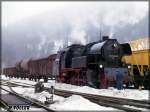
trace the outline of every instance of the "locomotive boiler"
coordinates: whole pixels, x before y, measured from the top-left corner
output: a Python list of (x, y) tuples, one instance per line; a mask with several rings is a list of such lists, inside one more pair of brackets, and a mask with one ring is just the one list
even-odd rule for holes
[(122, 74), (124, 75), (124, 82), (126, 83), (129, 81), (127, 80), (128, 74), (127, 66), (126, 64), (121, 62), (121, 58), (126, 55), (130, 55), (131, 53), (131, 49), (129, 43), (121, 44), (115, 39), (109, 39), (109, 37), (108, 36), (104, 36), (102, 40), (100, 41), (90, 43), (84, 46), (82, 45), (76, 44), (69, 46), (66, 48), (58, 52), (55, 62), (55, 69), (53, 73), (56, 77), (57, 81), (61, 82), (74, 84), (79, 85), (88, 85), (97, 88), (106, 88), (106, 82), (110, 86), (111, 86), (115, 84), (116, 72), (118, 71)]

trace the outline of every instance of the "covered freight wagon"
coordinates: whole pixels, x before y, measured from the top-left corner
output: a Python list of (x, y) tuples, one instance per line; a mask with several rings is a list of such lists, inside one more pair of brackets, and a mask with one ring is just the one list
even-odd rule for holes
[(16, 67), (10, 67), (8, 68), (4, 68), (3, 70), (3, 74), (4, 74), (9, 77), (17, 77), (17, 71)]
[(34, 80), (40, 79), (44, 79), (45, 82), (47, 82), (48, 78), (52, 78), (53, 63), (55, 59), (56, 55), (57, 54), (54, 54), (47, 57), (38, 59), (31, 60), (29, 63), (29, 74), (30, 74), (29, 78), (32, 79), (36, 79)]

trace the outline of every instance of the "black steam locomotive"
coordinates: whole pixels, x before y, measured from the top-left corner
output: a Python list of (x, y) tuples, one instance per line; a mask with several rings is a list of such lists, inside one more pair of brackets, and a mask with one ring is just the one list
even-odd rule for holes
[(129, 82), (127, 66), (126, 64), (121, 62), (121, 58), (126, 55), (130, 55), (131, 53), (131, 49), (129, 43), (121, 44), (115, 39), (111, 39), (110, 40), (108, 36), (103, 36), (103, 39), (100, 41), (90, 43), (84, 46), (84, 45), (75, 44), (68, 47), (58, 52), (54, 65), (53, 75), (55, 75), (57, 81), (67, 83), (78, 85), (88, 85), (97, 88), (108, 88), (106, 87), (115, 85), (116, 79), (116, 72), (119, 71), (120, 73), (124, 75), (124, 83), (128, 83)]

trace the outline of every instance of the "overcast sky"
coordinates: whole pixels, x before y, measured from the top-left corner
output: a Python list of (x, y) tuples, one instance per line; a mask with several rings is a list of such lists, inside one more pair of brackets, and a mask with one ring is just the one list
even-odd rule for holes
[(107, 34), (111, 38), (116, 38), (120, 42), (128, 42), (129, 40), (147, 37), (148, 35), (148, 2), (139, 1), (135, 2), (127, 2), (129, 1), (123, 2), (108, 2), (110, 1), (104, 2), (99, 1), (81, 2), (65, 2), (57, 2), (52, 1), (50, 2), (45, 1), (43, 2), (28, 2), (22, 1), (23, 2), (17, 1), (9, 2), (11, 1), (4, 2), (3, 0), (2, 5), (2, 50), (3, 66), (12, 66), (18, 61), (22, 59), (28, 59), (32, 57), (44, 57), (50, 55), (50, 53), (56, 53), (59, 48), (63, 48), (64, 44), (66, 45), (66, 43), (69, 45), (77, 43), (77, 44), (81, 44), (85, 45), (85, 44), (99, 40), (100, 38), (99, 32), (102, 31), (102, 36)]
[(85, 8), (92, 5), (101, 5), (102, 9), (105, 7), (109, 8), (110, 10), (110, 11), (114, 9), (114, 7), (120, 8), (121, 6), (126, 7), (125, 9), (125, 11), (127, 7), (134, 7), (135, 10), (139, 10), (137, 12), (144, 15), (146, 14), (144, 13), (148, 11), (148, 2), (141, 2), (143, 1), (137, 2), (76, 2), (52, 2), (24, 2), (26, 1), (20, 2), (16, 1), (11, 2), (7, 1), (8, 2), (2, 2), (2, 26), (6, 26), (12, 24), (13, 24), (22, 19), (26, 19), (27, 18), (32, 17), (41, 13), (49, 11), (50, 12), (52, 11), (54, 13), (58, 10), (60, 11), (61, 9), (68, 8), (75, 8), (81, 7)]

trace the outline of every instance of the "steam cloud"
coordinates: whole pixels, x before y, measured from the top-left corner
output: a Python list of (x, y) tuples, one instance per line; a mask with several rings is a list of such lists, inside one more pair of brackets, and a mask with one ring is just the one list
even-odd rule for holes
[(79, 3), (76, 3), (63, 9), (58, 9), (53, 12), (50, 11), (28, 19), (29, 20), (22, 20), (16, 24), (6, 27), (2, 27), (2, 51), (3, 63), (7, 66), (11, 66), (15, 63), (21, 59), (35, 57), (44, 57), (57, 52), (57, 50), (61, 49), (68, 44), (78, 43), (81, 44), (85, 44), (90, 42), (99, 40), (100, 31), (101, 29), (102, 35), (108, 35), (112, 38), (116, 38), (123, 42), (128, 41), (132, 38), (140, 38), (148, 36), (148, 2), (89, 2), (83, 2)]

